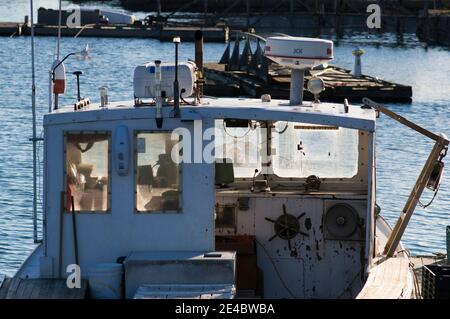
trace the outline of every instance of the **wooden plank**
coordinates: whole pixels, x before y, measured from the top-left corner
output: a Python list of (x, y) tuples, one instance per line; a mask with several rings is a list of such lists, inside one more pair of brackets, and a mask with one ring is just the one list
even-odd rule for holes
[(6, 293), (5, 292), (5, 284), (0, 291), (0, 299), (6, 298), (7, 299), (86, 299), (88, 286), (87, 280), (81, 280), (81, 288), (75, 288), (71, 289), (67, 287), (65, 279), (22, 279), (16, 278), (11, 280)]
[(8, 291), (6, 295), (6, 299), (13, 299), (16, 294), (16, 292), (20, 284), (21, 279), (19, 278), (13, 278), (8, 290)]
[(40, 279), (32, 283), (38, 285), (40, 290), (38, 295), (38, 299), (48, 299), (48, 297), (51, 293), (52, 280), (42, 280)]
[(6, 279), (6, 275), (2, 274), (0, 274), (0, 289), (1, 289)]
[(392, 258), (382, 259), (378, 261), (379, 263), (370, 270), (369, 276), (363, 288), (356, 298), (358, 299), (397, 299), (407, 297), (403, 294), (411, 290), (409, 279), (410, 273), (409, 259), (405, 257), (400, 257), (396, 258)]
[(32, 294), (34, 285), (30, 284), (27, 280), (26, 283), (28, 284), (24, 285), (25, 287), (21, 296), (21, 299), (30, 299)]
[(5, 278), (0, 288), (0, 299), (5, 299), (11, 282), (13, 280), (10, 278)]

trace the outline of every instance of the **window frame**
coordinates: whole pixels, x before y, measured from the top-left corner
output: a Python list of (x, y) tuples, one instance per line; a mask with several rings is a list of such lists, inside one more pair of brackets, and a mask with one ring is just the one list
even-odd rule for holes
[[(105, 130), (95, 130), (79, 131), (69, 130), (67, 131), (63, 131), (63, 183), (64, 191), (63, 189), (65, 204), (67, 201), (67, 194), (66, 190), (67, 184), (67, 139), (68, 135), (73, 134), (106, 134), (108, 143), (108, 151), (107, 158), (108, 166), (107, 171), (108, 175), (107, 192), (107, 208), (105, 211), (93, 210), (95, 211), (78, 210), (80, 211), (75, 210), (75, 214), (94, 214), (105, 215), (113, 213), (111, 208), (112, 194), (111, 190), (112, 186), (112, 179), (111, 160), (112, 162), (111, 154), (112, 150), (111, 146), (112, 140), (112, 135), (111, 131)], [(70, 214), (73, 210), (67, 210), (64, 204), (64, 213)]]
[[(183, 164), (183, 160), (178, 165), (178, 200), (179, 206), (177, 210), (156, 210), (154, 211), (138, 210), (137, 205), (137, 175), (138, 163), (137, 140), (139, 134), (150, 134), (154, 133), (167, 134), (172, 134), (174, 130), (133, 130), (133, 155), (134, 159), (133, 176), (133, 195), (134, 209), (134, 213), (139, 215), (144, 214), (181, 214), (183, 210), (183, 180), (182, 178), (183, 174), (183, 170), (182, 168)], [(182, 137), (180, 134), (179, 139), (180, 143)]]
[[(237, 176), (236, 172), (236, 168), (235, 164), (234, 159), (227, 156), (223, 157), (217, 157), (217, 154), (215, 154), (215, 160), (228, 158), (232, 160), (234, 171), (235, 177), (235, 181), (250, 179), (252, 179), (256, 168), (260, 173), (263, 168), (263, 163), (261, 158), (260, 145), (257, 145), (258, 166), (253, 167), (249, 168), (249, 174), (245, 176)], [(214, 126), (215, 130), (220, 129), (222, 130), (226, 140), (227, 136), (231, 137), (230, 133), (226, 131), (225, 122), (226, 119), (215, 119)], [(243, 134), (242, 138), (244, 138), (254, 130), (257, 134), (256, 138), (261, 140), (262, 136), (260, 131), (258, 132), (259, 127), (254, 128), (249, 128), (249, 131)], [(219, 145), (223, 147), (225, 144), (217, 144), (217, 135), (215, 135), (214, 140), (215, 146), (214, 144), (215, 152), (217, 153), (218, 147)], [(218, 121), (222, 121), (221, 125), (217, 126), (216, 123)]]
[[(324, 180), (352, 180), (358, 177), (360, 170), (360, 151), (361, 137), (360, 130), (355, 129), (351, 129), (345, 128), (346, 129), (355, 131), (356, 139), (356, 147), (355, 145), (356, 153), (356, 160), (355, 165), (356, 170), (352, 176), (317, 176)], [(280, 155), (278, 148), (276, 151), (276, 155), (273, 155), (271, 159), (271, 169), (273, 180), (305, 180), (311, 175), (317, 175), (315, 174), (308, 174), (304, 176), (284, 176), (278, 175), (274, 168), (274, 158)], [(291, 124), (307, 125), (310, 123), (291, 122), (287, 122)], [(338, 130), (344, 127), (335, 126), (330, 130)], [(271, 138), (273, 142), (274, 136), (272, 131), (272, 135)], [(322, 126), (327, 126), (325, 125), (319, 125)]]
[[(334, 189), (335, 186), (344, 184), (353, 186), (357, 190), (366, 188), (367, 181), (370, 177), (367, 170), (367, 166), (370, 161), (368, 150), (370, 149), (370, 145), (374, 140), (373, 132), (358, 129), (358, 167), (356, 175), (350, 178), (324, 178), (319, 176), (322, 182), (322, 184), (329, 188)], [(272, 173), (265, 176), (272, 188), (287, 189), (285, 190), (295, 189), (300, 185), (304, 185), (306, 178), (293, 177), (287, 178), (278, 176)], [(236, 178), (234, 184), (237, 189), (246, 189), (251, 187), (253, 182), (253, 178)], [(260, 179), (263, 174), (261, 170), (255, 177), (256, 179)]]

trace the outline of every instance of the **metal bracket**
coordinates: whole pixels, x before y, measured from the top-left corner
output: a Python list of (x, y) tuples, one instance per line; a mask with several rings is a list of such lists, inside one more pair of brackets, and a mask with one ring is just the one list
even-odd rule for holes
[(442, 154), (445, 154), (445, 149), (448, 148), (449, 142), (448, 138), (443, 134), (438, 135), (414, 123), (381, 105), (367, 98), (363, 98), (363, 103), (384, 114), (404, 125), (435, 141), (435, 144), (423, 168), (421, 173), (414, 186), (404, 207), (402, 212), (397, 221), (397, 222), (388, 239), (383, 252), (389, 257), (393, 256), (402, 237), (413, 213), (432, 173), (436, 162), (442, 159)]

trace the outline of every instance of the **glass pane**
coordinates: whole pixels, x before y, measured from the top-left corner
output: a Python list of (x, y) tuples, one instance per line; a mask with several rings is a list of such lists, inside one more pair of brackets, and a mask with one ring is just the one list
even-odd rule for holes
[(234, 176), (237, 178), (253, 177), (256, 168), (261, 172), (261, 155), (260, 157), (261, 139), (260, 128), (235, 128), (225, 127), (223, 120), (215, 120), (215, 159), (229, 159), (233, 162)]
[(105, 133), (97, 133), (93, 134), (81, 133), (68, 133), (66, 140), (66, 194), (67, 192), (66, 210), (71, 211), (71, 195), (74, 199), (74, 207), (75, 211), (92, 212), (105, 212), (108, 210), (109, 164), (109, 144), (109, 135)]
[(303, 178), (314, 174), (320, 178), (351, 178), (357, 174), (358, 164), (358, 131), (353, 129), (349, 129), (331, 126), (323, 126), (304, 123), (282, 122), (276, 122), (272, 135), (272, 145), (276, 150), (276, 154), (273, 159), (273, 169), (275, 174), (281, 177)]
[(137, 148), (136, 193), (136, 197), (137, 211), (143, 212), (154, 211), (176, 211), (180, 209), (179, 175), (179, 154), (175, 150), (172, 158), (172, 148), (180, 141), (177, 135), (175, 140), (171, 140), (172, 133), (138, 133), (136, 143)]

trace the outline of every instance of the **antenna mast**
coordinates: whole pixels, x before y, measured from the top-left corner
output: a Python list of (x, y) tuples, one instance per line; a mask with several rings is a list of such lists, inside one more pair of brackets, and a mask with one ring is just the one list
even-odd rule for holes
[(39, 243), (37, 236), (37, 144), (38, 140), (36, 134), (36, 98), (35, 75), (35, 68), (34, 45), (34, 15), (33, 0), (30, 0), (30, 8), (31, 12), (30, 16), (31, 20), (31, 46), (32, 68), (32, 135), (33, 133), (31, 140), (33, 144), (33, 237), (34, 243)]
[(59, 10), (58, 25), (58, 29), (57, 46), (57, 60), (59, 60), (60, 56), (60, 47), (61, 29), (62, 19), (61, 4), (62, 0), (59, 0)]

